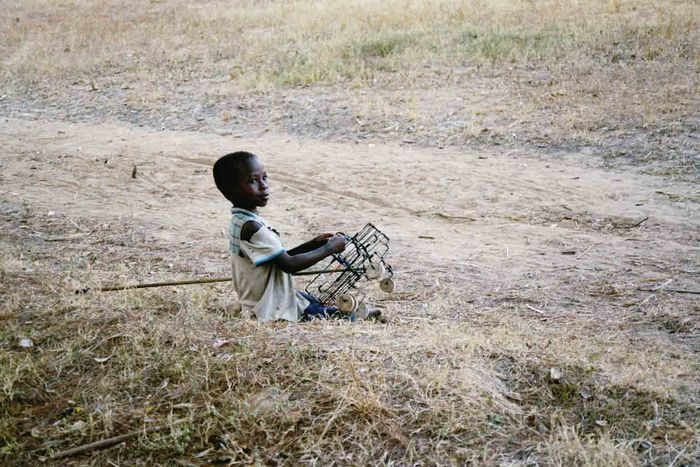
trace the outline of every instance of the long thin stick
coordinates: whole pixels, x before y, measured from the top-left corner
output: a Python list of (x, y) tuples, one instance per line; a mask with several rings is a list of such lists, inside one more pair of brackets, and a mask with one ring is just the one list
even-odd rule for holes
[(525, 306), (530, 309), (536, 312), (541, 314), (545, 314), (545, 312), (534, 307), (528, 304), (525, 305)]
[(668, 292), (678, 293), (683, 294), (695, 294), (700, 295), (700, 291), (691, 290), (679, 289), (668, 288), (660, 289), (638, 288), (639, 291), (654, 292), (662, 290)]
[(221, 277), (219, 278), (214, 278), (196, 279), (176, 281), (171, 281), (148, 283), (111, 286), (95, 289), (88, 288), (78, 289), (74, 292), (77, 294), (83, 294), (93, 290), (102, 292), (109, 291), (117, 291), (131, 289), (148, 288), (166, 286), (171, 286), (195, 284), (210, 283), (231, 281), (231, 277)]
[[(214, 278), (192, 279), (176, 281), (168, 281), (148, 283), (122, 285), (114, 286), (109, 286), (96, 289), (86, 288), (74, 290), (76, 294), (84, 294), (92, 290), (101, 292), (126, 290), (131, 289), (152, 288), (156, 287), (185, 285), (213, 283), (231, 281), (232, 277), (216, 277)], [(332, 270), (325, 270), (303, 271), (291, 274), (295, 276), (301, 276), (323, 274), (341, 273), (346, 271), (346, 269), (336, 269)]]
[(131, 432), (121, 435), (101, 440), (88, 444), (55, 453), (51, 458), (55, 459), (72, 456), (78, 454), (98, 449), (102, 449), (119, 444), (137, 436), (142, 433), (146, 434), (160, 430), (160, 427), (151, 427), (145, 429)]
[(650, 218), (647, 216), (638, 221), (630, 227), (636, 227), (640, 226)]
[(291, 274), (294, 276), (304, 276), (308, 275), (327, 274), (342, 273), (351, 270), (357, 273), (361, 273), (361, 272), (351, 268), (343, 268), (341, 269), (325, 270), (302, 271)]
[(595, 241), (594, 243), (593, 243), (589, 246), (581, 253), (575, 258), (578, 259), (585, 255), (588, 251), (596, 245)]

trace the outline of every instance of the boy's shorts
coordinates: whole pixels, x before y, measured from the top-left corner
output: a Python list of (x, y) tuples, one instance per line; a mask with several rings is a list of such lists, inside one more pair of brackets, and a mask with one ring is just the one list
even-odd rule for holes
[[(304, 311), (300, 320), (301, 321), (310, 321), (316, 319), (341, 319), (346, 317), (339, 311), (338, 307), (332, 306), (327, 307), (322, 305), (318, 299), (312, 295), (302, 291), (297, 290), (297, 293), (309, 301), (310, 303)], [(347, 317), (347, 319), (354, 321), (353, 317)]]

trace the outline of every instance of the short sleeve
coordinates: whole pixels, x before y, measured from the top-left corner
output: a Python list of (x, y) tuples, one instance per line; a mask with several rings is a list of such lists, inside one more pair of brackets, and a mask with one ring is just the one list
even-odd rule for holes
[(250, 241), (241, 240), (241, 251), (257, 266), (263, 264), (280, 256), (285, 250), (279, 237), (264, 225), (251, 237)]

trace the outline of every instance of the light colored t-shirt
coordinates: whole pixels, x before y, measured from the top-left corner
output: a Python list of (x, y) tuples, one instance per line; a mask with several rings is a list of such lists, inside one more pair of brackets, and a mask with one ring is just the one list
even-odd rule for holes
[[(294, 290), (292, 278), (277, 267), (272, 261), (286, 251), (277, 233), (259, 216), (249, 211), (233, 207), (229, 231), (233, 284), (239, 296), (243, 312), (255, 314), (260, 321), (283, 320), (298, 321), (309, 302)], [(263, 225), (248, 241), (241, 240), (240, 232), (244, 223), (253, 220)]]

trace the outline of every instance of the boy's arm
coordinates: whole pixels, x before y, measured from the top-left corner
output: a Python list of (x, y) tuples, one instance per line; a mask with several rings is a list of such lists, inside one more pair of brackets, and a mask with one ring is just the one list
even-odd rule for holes
[(326, 243), (322, 246), (306, 253), (298, 253), (294, 255), (285, 252), (273, 260), (274, 264), (286, 273), (291, 274), (305, 269), (317, 263), (323, 259), (335, 253), (340, 253), (345, 249), (346, 241), (345, 236), (341, 234), (337, 234), (329, 238)]
[(311, 240), (289, 250), (286, 252), (291, 256), (295, 256), (299, 254), (306, 253), (310, 252), (321, 247), (325, 245), (329, 239), (334, 235), (330, 233), (325, 233), (317, 236)]
[[(288, 252), (284, 252), (272, 260), (274, 264), (286, 273), (294, 273), (310, 267), (325, 258), (335, 253), (340, 253), (345, 249), (346, 241), (345, 236), (341, 234), (336, 234), (324, 239), (322, 246), (318, 247), (307, 252), (299, 253), (292, 255)], [(253, 221), (248, 221), (241, 227), (241, 240), (250, 241), (252, 237), (262, 226), (260, 223)], [(303, 246), (318, 240), (324, 234), (301, 246)]]

